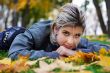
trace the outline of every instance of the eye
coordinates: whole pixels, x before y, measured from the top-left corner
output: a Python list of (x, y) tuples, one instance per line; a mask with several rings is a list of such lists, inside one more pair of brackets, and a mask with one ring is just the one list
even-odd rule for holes
[(65, 36), (69, 36), (71, 34), (67, 31), (63, 31), (63, 33)]
[(77, 34), (76, 33), (75, 38), (80, 38), (81, 36), (81, 34)]

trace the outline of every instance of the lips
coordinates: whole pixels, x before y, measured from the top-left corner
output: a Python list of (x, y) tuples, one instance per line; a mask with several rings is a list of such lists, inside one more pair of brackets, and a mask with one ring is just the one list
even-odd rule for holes
[(69, 49), (72, 49), (73, 47), (72, 46), (65, 45), (63, 46)]

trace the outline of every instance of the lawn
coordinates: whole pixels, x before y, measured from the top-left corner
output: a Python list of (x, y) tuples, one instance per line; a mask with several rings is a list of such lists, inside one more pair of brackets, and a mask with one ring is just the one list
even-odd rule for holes
[(83, 36), (83, 37), (88, 39), (89, 40), (94, 42), (98, 42), (104, 44), (110, 45), (110, 37), (109, 39), (108, 35), (102, 35), (96, 36), (93, 35), (89, 36)]
[[(103, 48), (102, 48), (99, 53), (100, 54), (96, 53), (87, 53), (89, 54), (81, 52), (80, 51), (75, 54), (75, 56), (70, 56), (70, 57), (55, 59), (51, 59), (47, 57), (40, 58), (36, 60), (32, 61), (28, 60), (28, 56), (19, 56), (19, 59), (18, 60), (12, 61), (11, 59), (7, 58), (8, 54), (7, 51), (0, 51), (0, 73), (74, 73), (72, 72), (77, 73), (110, 73), (110, 49), (108, 52)], [(108, 37), (109, 36), (103, 35), (99, 36), (85, 36), (83, 37), (87, 38), (92, 41), (99, 42), (105, 44), (110, 45), (110, 43)]]
[(0, 50), (0, 59), (2, 59), (8, 56), (8, 55), (7, 51)]

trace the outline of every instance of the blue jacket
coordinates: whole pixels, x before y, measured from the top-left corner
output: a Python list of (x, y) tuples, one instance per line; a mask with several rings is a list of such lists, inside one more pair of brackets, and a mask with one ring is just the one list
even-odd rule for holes
[[(59, 55), (55, 50), (60, 46), (54, 45), (50, 42), (50, 26), (52, 22), (53, 21), (42, 21), (44, 22), (39, 22), (33, 25), (23, 33), (22, 33), (18, 35), (17, 36), (14, 40), (9, 50), (9, 54), (8, 52), (10, 58), (15, 59), (17, 59), (19, 53), (20, 54), (25, 55), (29, 54), (30, 55), (29, 59), (32, 60), (37, 59), (43, 57), (58, 58), (59, 56)], [(109, 46), (94, 42), (91, 42), (86, 39), (82, 38), (81, 38), (80, 42), (77, 48), (76, 49), (76, 50), (80, 50), (84, 52), (98, 52), (100, 48), (103, 48), (101, 47), (108, 49), (106, 50), (110, 49), (110, 47)]]

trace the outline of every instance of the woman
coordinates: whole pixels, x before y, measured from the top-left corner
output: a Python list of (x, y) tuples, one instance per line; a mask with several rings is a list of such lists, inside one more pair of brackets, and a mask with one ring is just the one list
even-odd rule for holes
[(74, 55), (77, 50), (80, 50), (84, 52), (98, 52), (102, 47), (107, 49), (107, 51), (110, 47), (108, 46), (93, 42), (89, 42), (87, 39), (81, 38), (82, 33), (83, 34), (85, 27), (84, 20), (84, 16), (82, 12), (76, 7), (73, 4), (69, 3), (60, 8), (59, 13), (57, 17), (54, 21), (47, 21), (39, 22), (33, 25), (23, 33), (19, 34), (14, 40), (9, 50), (9, 57), (13, 59), (17, 59), (19, 54), (24, 55), (29, 55), (29, 59), (32, 60), (37, 59), (42, 57), (57, 58), (61, 56), (69, 56)]

